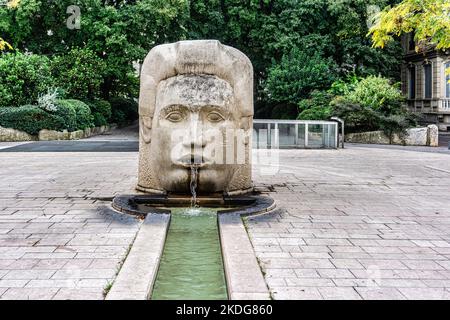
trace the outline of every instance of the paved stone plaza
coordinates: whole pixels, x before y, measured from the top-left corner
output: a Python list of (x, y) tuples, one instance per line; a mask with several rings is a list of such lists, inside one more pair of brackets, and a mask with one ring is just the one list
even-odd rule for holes
[[(246, 225), (273, 298), (280, 299), (450, 299), (450, 153), (441, 148), (434, 152), (409, 148), (370, 148), (363, 146), (350, 146), (343, 150), (280, 150), (279, 171), (261, 172), (260, 167), (254, 167), (254, 183), (277, 201), (278, 209), (271, 214), (248, 219)], [(110, 285), (139, 228), (141, 221), (109, 210), (109, 199), (117, 194), (134, 193), (137, 176), (138, 152), (0, 152), (0, 295), (2, 299), (103, 299), (103, 290)], [(115, 139), (103, 136), (91, 140)], [(12, 144), (0, 144), (1, 149)]]

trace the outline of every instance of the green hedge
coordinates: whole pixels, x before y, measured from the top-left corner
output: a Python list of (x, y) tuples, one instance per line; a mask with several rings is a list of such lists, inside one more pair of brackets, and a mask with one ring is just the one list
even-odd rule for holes
[[(27, 105), (19, 107), (8, 107), (0, 108), (0, 125), (3, 127), (17, 129), (35, 135), (42, 129), (62, 131), (66, 129), (67, 131), (83, 130), (94, 126), (94, 118), (88, 105), (81, 101), (72, 99), (60, 100), (55, 101), (57, 111), (46, 111), (37, 106)], [(105, 123), (100, 124), (104, 125)]]
[(107, 125), (108, 123), (104, 116), (100, 113), (99, 112), (95, 112), (91, 115), (93, 115), (93, 120), (95, 127), (98, 127)]
[(66, 100), (56, 100), (55, 103), (57, 110), (53, 112), (52, 113), (61, 117), (64, 119), (65, 127), (68, 131), (73, 131), (77, 130), (77, 114), (74, 107), (73, 107), (71, 103)]
[[(81, 130), (94, 126), (94, 119), (91, 113), (89, 106), (85, 103), (81, 101), (73, 99), (66, 99), (62, 100), (57, 100), (56, 105), (58, 109), (54, 114), (63, 115), (64, 113), (67, 127), (68, 131)], [(75, 114), (75, 117), (72, 116)]]
[(0, 108), (0, 126), (7, 128), (12, 128), (26, 132), (35, 136), (41, 129), (45, 129), (61, 131), (65, 129), (66, 127), (64, 118), (56, 114), (52, 114), (45, 111), (36, 106), (27, 105), (19, 107), (8, 107)]

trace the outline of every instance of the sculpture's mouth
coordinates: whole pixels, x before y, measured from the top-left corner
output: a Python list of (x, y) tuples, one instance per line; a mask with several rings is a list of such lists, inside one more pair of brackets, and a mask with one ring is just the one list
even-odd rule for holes
[(176, 161), (175, 162), (176, 165), (181, 166), (185, 168), (191, 168), (193, 167), (202, 168), (208, 165), (210, 165), (213, 163), (208, 159), (206, 158), (201, 155), (187, 155), (182, 157)]

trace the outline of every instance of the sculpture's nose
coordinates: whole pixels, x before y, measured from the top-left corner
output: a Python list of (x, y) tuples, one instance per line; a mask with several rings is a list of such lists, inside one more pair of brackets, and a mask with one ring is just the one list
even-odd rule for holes
[(184, 162), (188, 162), (192, 165), (201, 165), (203, 162), (203, 149), (205, 146), (205, 141), (202, 130), (202, 124), (200, 120), (197, 112), (191, 114), (189, 128), (186, 133), (187, 135), (183, 140), (183, 146), (185, 150)]
[(199, 116), (198, 112), (193, 112), (190, 117), (190, 126), (188, 132), (188, 137), (184, 138), (183, 144), (186, 148), (190, 148), (192, 154), (198, 153), (194, 150), (201, 150), (205, 145), (205, 139), (204, 135), (201, 121), (199, 120)]
[(206, 142), (202, 134), (200, 134), (195, 136), (191, 135), (190, 136), (183, 139), (183, 146), (186, 148), (190, 148), (193, 154), (194, 152), (195, 154), (195, 150), (200, 150), (205, 147), (206, 143)]

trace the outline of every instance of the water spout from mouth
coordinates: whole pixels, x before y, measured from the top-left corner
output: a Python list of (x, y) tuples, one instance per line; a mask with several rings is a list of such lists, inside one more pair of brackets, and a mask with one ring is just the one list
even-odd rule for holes
[(194, 164), (192, 164), (190, 168), (191, 168), (191, 172), (190, 189), (192, 195), (191, 202), (191, 208), (195, 208), (197, 207), (196, 192), (197, 185), (198, 169), (198, 165)]

